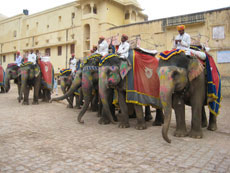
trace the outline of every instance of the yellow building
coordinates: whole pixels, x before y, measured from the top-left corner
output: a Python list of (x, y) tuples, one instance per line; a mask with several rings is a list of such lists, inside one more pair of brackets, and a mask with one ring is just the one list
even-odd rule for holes
[(15, 54), (18, 50), (23, 53), (25, 53), (31, 49), (41, 52), (42, 54), (49, 53), (55, 69), (68, 67), (68, 60), (73, 52), (77, 58), (83, 57), (89, 54), (93, 44), (96, 44), (100, 35), (106, 34), (107, 30), (112, 27), (131, 23), (144, 21), (147, 20), (147, 16), (142, 13), (142, 10), (136, 0), (77, 0), (73, 2), (31, 15), (27, 15), (28, 11), (25, 10), (24, 13), (10, 18), (2, 19), (0, 18), (0, 58), (3, 66), (6, 67), (7, 64), (14, 61)]
[(94, 44), (97, 44), (99, 35), (104, 35), (110, 43), (111, 39), (115, 45), (120, 42), (120, 36), (124, 33), (128, 35), (131, 45), (134, 46), (138, 43), (141, 47), (149, 49), (155, 49), (159, 51), (168, 50), (172, 48), (174, 39), (177, 34), (176, 26), (180, 24), (186, 25), (186, 32), (191, 35), (193, 44), (203, 43), (211, 48), (210, 54), (214, 57), (223, 80), (223, 84), (227, 92), (229, 84), (230, 72), (228, 65), (230, 61), (230, 7), (221, 9), (167, 18), (149, 21), (147, 19), (147, 15), (143, 14), (137, 0), (76, 0), (76, 1), (31, 15), (27, 15), (27, 10), (22, 14), (10, 18), (0, 15), (0, 61), (5, 69), (7, 64), (13, 62), (16, 50), (25, 53), (31, 49), (43, 53), (49, 53), (56, 72), (60, 68), (68, 67), (68, 60), (73, 52), (77, 58), (81, 58), (89, 54), (90, 50)]

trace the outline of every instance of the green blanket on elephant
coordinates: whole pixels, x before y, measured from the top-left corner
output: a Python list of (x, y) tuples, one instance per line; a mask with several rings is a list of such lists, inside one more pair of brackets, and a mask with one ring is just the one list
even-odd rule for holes
[(130, 50), (128, 59), (132, 65), (132, 69), (129, 72), (127, 76), (127, 89), (126, 102), (129, 103), (133, 103), (145, 106), (149, 105), (157, 108), (161, 107), (161, 104), (159, 94), (159, 79), (157, 74), (158, 60), (153, 56), (149, 54), (144, 53), (137, 50)]

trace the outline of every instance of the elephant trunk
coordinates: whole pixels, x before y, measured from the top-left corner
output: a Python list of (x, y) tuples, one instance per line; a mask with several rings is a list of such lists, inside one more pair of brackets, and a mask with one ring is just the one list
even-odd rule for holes
[(112, 113), (111, 113), (109, 104), (108, 103), (109, 100), (108, 99), (109, 96), (105, 93), (108, 93), (108, 84), (106, 74), (105, 72), (100, 72), (99, 77), (100, 75), (99, 80), (99, 92), (100, 96), (103, 106), (104, 112), (105, 112), (108, 119), (114, 124), (116, 124), (116, 123), (113, 119)]
[(81, 86), (81, 79), (79, 77), (75, 77), (74, 81), (73, 81), (71, 86), (69, 90), (62, 96), (51, 99), (51, 103), (53, 101), (57, 101), (66, 99), (71, 96), (74, 92), (76, 90), (80, 88)]
[[(162, 75), (163, 76), (159, 76), (160, 80), (160, 97), (163, 108), (164, 116), (164, 123), (162, 129), (162, 136), (165, 141), (169, 143), (171, 143), (171, 141), (168, 137), (168, 132), (171, 119), (172, 109), (172, 94), (174, 90), (174, 86), (173, 81), (170, 77), (168, 78)], [(164, 80), (167, 79), (169, 80)]]
[(84, 115), (87, 110), (92, 99), (91, 93), (93, 92), (91, 90), (86, 92), (89, 94), (85, 95), (84, 96), (84, 101), (85, 99), (84, 104), (78, 116), (78, 122), (82, 124), (83, 122), (84, 124), (84, 120), (82, 120), (83, 115)]
[(27, 75), (29, 75), (27, 70), (21, 70), (21, 89), (19, 93), (19, 101), (18, 99), (19, 103), (20, 103), (23, 97), (23, 93), (24, 93), (26, 88), (27, 82), (29, 76)]

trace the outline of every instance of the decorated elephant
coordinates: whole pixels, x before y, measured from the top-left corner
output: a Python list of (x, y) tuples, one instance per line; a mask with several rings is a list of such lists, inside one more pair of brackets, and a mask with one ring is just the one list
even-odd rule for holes
[(14, 83), (17, 85), (18, 89), (18, 100), (19, 98), (19, 97), (21, 86), (20, 68), (21, 67), (18, 67), (16, 63), (11, 63), (7, 65), (5, 77), (5, 89), (7, 93), (10, 89), (10, 80), (14, 80)]
[[(101, 115), (107, 115), (107, 117), (101, 117), (104, 118), (113, 119), (109, 107), (109, 102), (112, 98), (111, 93), (113, 89), (116, 89), (118, 93), (118, 100), (121, 111), (121, 114), (117, 116), (120, 122), (119, 127), (121, 128), (125, 128), (129, 127), (129, 116), (135, 109), (137, 120), (136, 129), (142, 130), (147, 128), (145, 120), (143, 114), (143, 110), (142, 106), (146, 106), (149, 105), (160, 108), (161, 106), (159, 95), (159, 82), (156, 86), (154, 78), (158, 78), (156, 71), (156, 67), (154, 74), (151, 68), (146, 73), (143, 67), (137, 69), (134, 62), (138, 62), (133, 57), (137, 57), (138, 61), (141, 63), (145, 62), (147, 66), (152, 63), (156, 60), (152, 55), (145, 54), (138, 51), (130, 50), (128, 60), (123, 59), (115, 54), (111, 54), (102, 58), (100, 63), (99, 74), (99, 91), (100, 95), (103, 105), (103, 109), (104, 113)], [(163, 115), (161, 109), (157, 109), (156, 118), (152, 125), (161, 125), (163, 122)], [(140, 70), (144, 72), (144, 76), (141, 77), (137, 74)], [(143, 82), (151, 81), (151, 83), (143, 83)], [(148, 94), (142, 93), (143, 92), (147, 91)], [(137, 71), (134, 70), (134, 66), (135, 67)], [(136, 84), (139, 85), (136, 88)], [(143, 75), (143, 73), (139, 74)]]
[[(93, 54), (84, 60), (84, 64), (81, 70), (79, 70), (76, 72), (75, 79), (74, 79), (70, 88), (63, 96), (51, 99), (51, 101), (63, 100), (72, 95), (75, 91), (81, 87), (82, 87), (82, 90), (84, 99), (84, 103), (82, 108), (78, 116), (78, 122), (82, 123), (85, 122), (81, 120), (83, 116), (88, 108), (91, 101), (93, 100), (94, 96), (98, 97), (98, 66), (101, 56), (100, 54)], [(96, 103), (95, 106), (98, 107), (98, 103)], [(96, 98), (96, 102), (98, 102)]]
[[(170, 143), (171, 141), (168, 137), (168, 133), (171, 117), (173, 107), (176, 115), (176, 130), (174, 135), (178, 137), (188, 136), (195, 138), (203, 138), (202, 127), (202, 120), (206, 121), (206, 117), (202, 118), (202, 110), (204, 113), (204, 104), (206, 104), (206, 95), (207, 88), (205, 76), (205, 71), (203, 66), (198, 58), (186, 55), (182, 50), (174, 50), (170, 52), (164, 53), (160, 57), (158, 71), (160, 82), (160, 96), (164, 112), (165, 120), (162, 130), (162, 135), (165, 140)], [(190, 105), (192, 109), (192, 115), (191, 130), (188, 134), (187, 132), (185, 120), (185, 104)], [(211, 112), (210, 116), (208, 129), (213, 130), (217, 128), (216, 122), (216, 118)]]
[(21, 88), (19, 97), (19, 101), (20, 103), (24, 94), (23, 103), (21, 104), (28, 105), (29, 105), (29, 94), (30, 90), (33, 86), (34, 90), (33, 101), (33, 104), (38, 104), (39, 93), (41, 82), (41, 72), (40, 68), (38, 64), (34, 65), (30, 62), (25, 62), (27, 63), (21, 64), (20, 68), (21, 80)]
[(49, 102), (51, 98), (51, 93), (53, 89), (54, 81), (54, 71), (53, 66), (48, 57), (41, 57), (39, 61), (39, 65), (41, 72), (41, 77), (40, 94), (39, 92), (41, 99), (42, 97), (42, 101), (47, 102)]
[(3, 68), (0, 64), (0, 92), (3, 93), (7, 92), (9, 90), (6, 91), (4, 84), (5, 78), (5, 73)]
[[(61, 89), (64, 95), (68, 90), (69, 90), (72, 84), (73, 78), (71, 74), (72, 71), (69, 69), (63, 69), (65, 70), (61, 70), (59, 74), (61, 83)], [(79, 110), (81, 107), (83, 97), (82, 99), (82, 92), (80, 87), (78, 90), (74, 92), (71, 96), (66, 98), (66, 99), (68, 102), (68, 103), (67, 107), (69, 108), (73, 108), (73, 104), (74, 98), (75, 97), (76, 102), (76, 106)]]

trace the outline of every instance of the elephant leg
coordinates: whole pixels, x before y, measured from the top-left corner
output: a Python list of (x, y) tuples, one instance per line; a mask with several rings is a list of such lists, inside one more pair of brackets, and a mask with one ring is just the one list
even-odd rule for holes
[(142, 106), (138, 105), (134, 105), (134, 108), (137, 116), (137, 120), (136, 129), (139, 130), (143, 130), (147, 128), (144, 116), (143, 115), (143, 110)]
[(76, 106), (74, 106), (78, 109), (81, 109), (80, 102), (80, 98), (77, 94), (75, 97), (76, 102)]
[(145, 121), (149, 121), (152, 120), (153, 116), (152, 118), (150, 107), (151, 106), (145, 106)]
[(75, 96), (69, 96), (71, 97), (67, 97), (66, 99), (68, 103), (67, 108), (73, 108), (73, 97)]
[(103, 125), (110, 124), (110, 120), (107, 118), (105, 109), (102, 107), (101, 116), (101, 117), (98, 121), (98, 123)]
[(173, 106), (176, 116), (176, 131), (174, 132), (174, 136), (179, 137), (184, 137), (188, 135), (186, 127), (185, 118), (185, 104), (183, 98), (178, 94), (174, 94), (173, 97)]
[(204, 105), (202, 108), (202, 128), (207, 127), (207, 119)]
[(119, 89), (118, 93), (118, 97), (119, 105), (121, 110), (121, 114), (119, 116), (120, 123), (119, 126), (121, 128), (126, 128), (130, 127), (129, 123), (128, 108), (126, 101), (125, 94), (125, 92), (124, 91), (120, 91)]
[(40, 85), (41, 81), (40, 83), (41, 79), (41, 76), (39, 76), (35, 79), (34, 88), (34, 92), (33, 103), (31, 103), (35, 105), (38, 104), (39, 95)]
[(209, 121), (209, 125), (207, 129), (211, 131), (213, 131), (217, 130), (217, 119), (215, 115), (210, 112)]
[(92, 111), (94, 112), (98, 111), (98, 94), (95, 94), (93, 97), (92, 101), (91, 106)]
[(102, 111), (103, 105), (101, 101), (101, 99), (99, 99), (99, 104), (98, 113), (98, 117), (101, 117), (102, 115)]
[(29, 105), (29, 97), (30, 87), (29, 86), (25, 86), (24, 93), (23, 103), (21, 104), (25, 105)]
[(154, 126), (161, 126), (164, 122), (164, 117), (162, 109), (156, 109), (156, 116), (154, 122), (151, 124)]
[(128, 106), (128, 112), (129, 118), (137, 118), (136, 113), (134, 108), (134, 104), (127, 104)]

